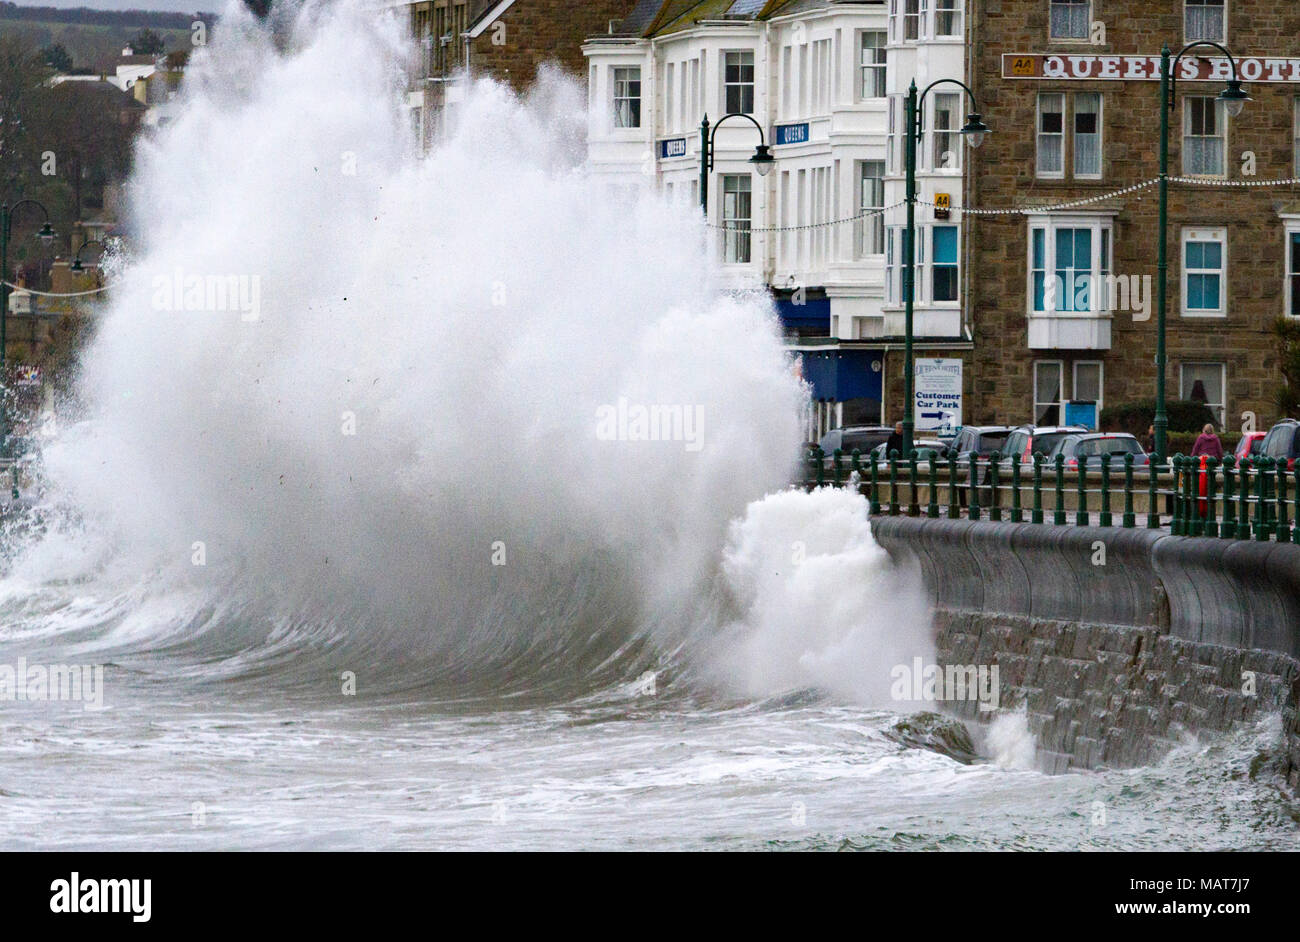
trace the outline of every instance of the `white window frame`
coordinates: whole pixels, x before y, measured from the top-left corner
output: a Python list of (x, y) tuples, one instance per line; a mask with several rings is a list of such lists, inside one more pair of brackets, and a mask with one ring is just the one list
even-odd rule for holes
[(1293, 108), (1294, 112), (1293, 130), (1294, 148), (1294, 175), (1300, 178), (1300, 96), (1294, 97), (1294, 104)]
[[(1228, 118), (1224, 104), (1213, 96), (1189, 96), (1184, 98), (1182, 143), (1180, 156), (1184, 176), (1197, 176), (1209, 179), (1226, 179), (1228, 164)], [(1220, 155), (1221, 159), (1221, 172), (1214, 174), (1196, 173), (1188, 167), (1189, 140), (1212, 140), (1221, 139)], [(1193, 102), (1213, 102), (1217, 135), (1191, 135), (1193, 111)]]
[[(925, 25), (927, 4), (926, 0), (901, 0), (902, 6), (902, 42), (918, 42), (926, 39), (926, 32)], [(915, 35), (909, 35), (910, 30), (914, 30)]]
[[(964, 39), (963, 21), (964, 15), (964, 0), (934, 0), (933, 18), (934, 22), (932, 36), (937, 39)], [(940, 17), (944, 12), (952, 15), (951, 28), (950, 32), (939, 32)]]
[[(960, 173), (962, 168), (962, 157), (960, 129), (962, 125), (961, 109), (963, 99), (955, 92), (936, 92), (931, 96), (929, 130), (929, 158), (932, 171), (943, 173)], [(952, 103), (948, 118), (948, 126), (943, 128), (938, 127), (939, 105), (941, 100)], [(952, 153), (954, 162), (949, 166), (942, 166), (941, 153)], [(941, 152), (939, 147), (940, 135), (944, 135), (948, 140), (948, 146)]]
[[(1094, 19), (1094, 5), (1092, 0), (1049, 0), (1048, 7), (1048, 32), (1049, 40), (1053, 42), (1065, 42), (1076, 43), (1089, 41), (1091, 33), (1091, 25)], [(1053, 31), (1053, 14), (1057, 7), (1077, 7), (1082, 5), (1086, 11), (1084, 32), (1082, 36), (1058, 36)]]
[[(863, 30), (858, 33), (859, 67), (859, 101), (871, 101), (884, 99), (888, 96), (887, 75), (887, 58), (888, 32), (880, 30)], [(869, 36), (878, 36), (881, 40), (881, 46), (868, 46), (867, 41)], [(869, 90), (879, 87), (880, 95), (868, 94)]]
[[(753, 248), (753, 189), (752, 174), (745, 173), (723, 174), (719, 189), (722, 196), (720, 211), (720, 221), (723, 226), (722, 234), (723, 242), (723, 264), (744, 265), (752, 263), (754, 257)], [(748, 216), (729, 214), (729, 196), (738, 196), (742, 194), (748, 194)], [(748, 190), (738, 186), (734, 189), (728, 190), (729, 185), (743, 180), (748, 184)], [(742, 227), (731, 228), (732, 223), (744, 223)], [(741, 253), (748, 257), (742, 259)]]
[[(1040, 179), (1061, 179), (1065, 178), (1067, 92), (1040, 92), (1036, 98), (1035, 121), (1035, 176)], [(1055, 98), (1060, 100), (1061, 129), (1059, 133), (1043, 131), (1044, 99)], [(1059, 170), (1043, 170), (1044, 138), (1059, 138), (1060, 144)]]
[(1220, 0), (1219, 4), (1222, 9), (1222, 30), (1219, 35), (1205, 36), (1195, 36), (1189, 28), (1189, 13), (1192, 8), (1204, 9), (1215, 5), (1204, 0), (1184, 0), (1183, 7), (1184, 41), (1188, 43), (1201, 40), (1208, 40), (1226, 44), (1228, 32), (1228, 0)]
[[(732, 49), (723, 51), (721, 56), (722, 74), (722, 102), (725, 113), (755, 114), (757, 106), (756, 90), (757, 86), (757, 72), (756, 55), (752, 49)], [(741, 81), (732, 82), (727, 77), (730, 61), (732, 56), (741, 57), (740, 68), (744, 67), (743, 57), (748, 56), (751, 76), (749, 82)], [(742, 107), (733, 110), (728, 103), (729, 92), (732, 87), (739, 89), (738, 93)], [(744, 94), (745, 87), (749, 89), (750, 107), (748, 111), (743, 110)]]
[(1300, 216), (1292, 216), (1286, 219), (1284, 227), (1284, 262), (1285, 276), (1283, 290), (1286, 317), (1300, 318), (1300, 311), (1293, 303), (1293, 294), (1300, 291), (1300, 266), (1293, 255), (1292, 248), (1293, 239), (1300, 238)]
[(1100, 426), (1100, 415), (1104, 405), (1105, 363), (1101, 360), (1079, 360), (1072, 363), (1071, 376), (1072, 399), (1080, 402), (1078, 374), (1080, 366), (1096, 366), (1098, 371), (1098, 397), (1096, 401), (1096, 412)]
[[(858, 213), (884, 209), (884, 194), (887, 169), (882, 159), (857, 161), (857, 173), (859, 197)], [(885, 254), (886, 231), (884, 212), (859, 219), (857, 246), (857, 255), (858, 259), (869, 258), (878, 258)], [(867, 187), (867, 180), (879, 180), (878, 200), (868, 200)], [(880, 169), (880, 177), (868, 176), (867, 171), (869, 165), (878, 165)], [(878, 252), (869, 250), (876, 245), (880, 246)]]
[[(1184, 227), (1181, 232), (1179, 262), (1180, 272), (1181, 312), (1183, 317), (1196, 318), (1202, 317), (1223, 318), (1227, 316), (1226, 299), (1228, 280), (1228, 236), (1226, 227)], [(1214, 309), (1192, 309), (1188, 308), (1189, 294), (1189, 277), (1193, 274), (1217, 274), (1219, 278), (1219, 306)], [(1221, 247), (1221, 264), (1219, 269), (1189, 269), (1185, 262), (1188, 242), (1218, 242)]]
[(1226, 370), (1227, 363), (1220, 361), (1188, 361), (1179, 363), (1179, 400), (1187, 400), (1190, 396), (1190, 390), (1186, 390), (1185, 385), (1186, 372), (1189, 367), (1196, 367), (1217, 366), (1220, 371), (1220, 386), (1223, 403), (1217, 404), (1206, 402), (1210, 408), (1217, 411), (1217, 416), (1220, 426), (1223, 426), (1227, 416), (1228, 394)]
[[(1104, 94), (1099, 91), (1095, 92), (1075, 92), (1070, 95), (1070, 137), (1071, 171), (1075, 179), (1098, 180), (1104, 176)], [(1098, 161), (1096, 173), (1080, 173), (1078, 169), (1079, 163), (1079, 134), (1077, 124), (1079, 114), (1077, 106), (1080, 97), (1086, 95), (1095, 95), (1097, 102), (1097, 128), (1096, 132)]]
[[(1063, 425), (1064, 415), (1065, 376), (1064, 361), (1059, 359), (1033, 360), (1031, 375), (1031, 420), (1034, 425), (1042, 424), (1039, 419), (1039, 405), (1057, 405), (1057, 425)], [(1058, 381), (1058, 398), (1055, 402), (1039, 401), (1038, 396), (1039, 389), (1038, 378), (1040, 367), (1053, 366), (1057, 369)]]
[[(611, 67), (611, 85), (613, 101), (614, 129), (630, 131), (639, 130), (642, 126), (644, 98), (641, 65), (616, 65)], [(624, 123), (623, 113), (619, 104), (623, 102), (629, 102), (629, 117), (631, 112), (631, 103), (635, 103), (636, 123)], [(634, 78), (620, 78), (620, 73), (636, 73)], [(624, 90), (620, 87), (623, 82), (627, 83), (629, 94), (619, 94)], [(630, 94), (630, 86), (634, 81), (636, 85), (636, 95)]]
[[(955, 223), (935, 223), (926, 227), (930, 244), (930, 263), (927, 267), (926, 276), (928, 290), (927, 295), (931, 303), (937, 306), (946, 306), (961, 307), (961, 270), (962, 248), (961, 227)], [(936, 231), (941, 228), (953, 230), (956, 238), (956, 262), (949, 264), (945, 263), (943, 267), (955, 269), (956, 298), (937, 300), (934, 280), (938, 266), (933, 243)]]
[[(1113, 270), (1114, 235), (1114, 219), (1112, 215), (1074, 215), (1041, 214), (1028, 217), (1026, 263), (1026, 311), (1028, 316), (1058, 316), (1062, 315), (1096, 317), (1110, 314), (1111, 299), (1105, 293), (1105, 276)], [(1091, 229), (1090, 250), (1090, 273), (1098, 275), (1096, 296), (1089, 294), (1090, 310), (1079, 311), (1062, 309), (1061, 298), (1057, 298), (1055, 311), (1045, 307), (1041, 312), (1035, 308), (1033, 240), (1035, 229), (1044, 229), (1044, 278), (1054, 278), (1056, 271), (1056, 238), (1060, 230)]]

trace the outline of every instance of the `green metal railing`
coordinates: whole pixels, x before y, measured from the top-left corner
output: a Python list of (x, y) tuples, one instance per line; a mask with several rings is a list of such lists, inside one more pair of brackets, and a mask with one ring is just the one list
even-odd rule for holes
[(1057, 525), (1165, 529), (1177, 536), (1300, 543), (1300, 465), (1265, 456), (1220, 459), (1175, 455), (1162, 465), (1136, 465), (1133, 455), (1099, 457), (1080, 467), (1067, 467), (1061, 455), (1050, 461), (1035, 453), (1031, 464), (1013, 460), (1006, 466), (999, 454), (977, 459), (932, 458), (929, 451), (884, 457), (851, 453), (847, 470), (844, 453), (838, 450), (829, 458), (816, 446), (808, 452), (805, 486), (854, 486), (869, 498), (871, 514)]

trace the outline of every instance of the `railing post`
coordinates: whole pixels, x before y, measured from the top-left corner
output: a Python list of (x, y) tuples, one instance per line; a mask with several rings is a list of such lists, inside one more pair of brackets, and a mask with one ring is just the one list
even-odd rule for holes
[(1289, 543), (1291, 534), (1289, 523), (1289, 516), (1287, 500), (1287, 460), (1283, 458), (1276, 461), (1277, 491), (1277, 507), (1276, 538), (1278, 543)]
[(1086, 457), (1079, 457), (1078, 461), (1076, 481), (1077, 502), (1075, 518), (1076, 526), (1088, 526), (1090, 522), (1090, 517), (1087, 507), (1086, 480)]
[(1240, 480), (1238, 518), (1236, 535), (1238, 539), (1245, 540), (1250, 538), (1249, 510), (1250, 472), (1255, 463), (1247, 456), (1242, 459), (1239, 476)]
[(927, 518), (936, 519), (940, 516), (937, 499), (937, 466), (938, 457), (937, 453), (933, 453), (928, 463), (928, 487)]
[(1270, 457), (1262, 456), (1257, 460), (1256, 491), (1256, 504), (1254, 524), (1254, 537), (1256, 541), (1266, 541), (1270, 539), (1268, 512), (1269, 504), (1267, 490), (1267, 484), (1270, 468)]
[(1204, 534), (1208, 537), (1217, 538), (1219, 534), (1217, 504), (1216, 473), (1220, 463), (1218, 459), (1212, 457), (1206, 462), (1207, 468), (1206, 519), (1204, 525)]
[(889, 475), (890, 495), (888, 512), (890, 516), (899, 516), (897, 465), (899, 454), (897, 449), (891, 449), (888, 456), (889, 466)]
[(824, 485), (825, 473), (825, 456), (824, 452), (819, 445), (814, 445), (812, 451), (813, 459), (815, 466), (814, 471), (816, 484), (819, 488)]
[(990, 457), (990, 464), (989, 468), (991, 491), (989, 520), (995, 522), (1001, 522), (1002, 518), (999, 496), (999, 470), (1000, 452), (994, 451)]
[(949, 475), (948, 488), (948, 519), (958, 519), (960, 514), (956, 481), (957, 475), (957, 461), (955, 453), (949, 453), (948, 460), (948, 471)]
[(1229, 539), (1235, 538), (1236, 530), (1236, 513), (1234, 472), (1235, 462), (1234, 456), (1224, 456), (1223, 463), (1224, 478), (1223, 485), (1223, 519), (1219, 534), (1220, 538)]
[(1133, 477), (1134, 456), (1130, 453), (1125, 455), (1124, 462), (1125, 466), (1124, 479), (1124, 509), (1122, 519), (1122, 527), (1129, 529), (1136, 527), (1136, 521), (1134, 508)]
[(841, 448), (836, 448), (833, 453), (832, 464), (832, 479), (835, 487), (841, 486), (842, 480), (842, 460), (843, 452)]
[(1099, 527), (1111, 527), (1113, 523), (1111, 508), (1110, 481), (1110, 465), (1111, 455), (1109, 453), (1101, 455), (1101, 506), (1099, 516)]
[(1013, 455), (1011, 467), (1012, 483), (1012, 502), (1010, 519), (1014, 523), (1023, 523), (1021, 485), (1021, 467), (1019, 455)]
[(1160, 519), (1161, 515), (1159, 510), (1157, 488), (1160, 469), (1159, 456), (1152, 456), (1148, 463), (1148, 498), (1147, 529), (1158, 529), (1160, 525)]
[(1292, 533), (1292, 543), (1300, 544), (1300, 462), (1297, 462), (1294, 469), (1295, 480), (1296, 510), (1293, 516), (1294, 523)]
[(908, 515), (912, 517), (920, 517), (920, 510), (918, 496), (918, 452), (914, 447), (909, 453), (909, 496)]
[(970, 493), (968, 518), (973, 521), (981, 520), (981, 509), (979, 501), (978, 484), (978, 459), (976, 453), (972, 452), (969, 459), (969, 471)]
[(1185, 467), (1185, 458), (1179, 454), (1172, 457), (1171, 465), (1173, 470), (1173, 492), (1174, 500), (1173, 515), (1171, 521), (1171, 535), (1184, 535), (1187, 523), (1185, 516), (1185, 485), (1184, 481)]
[(879, 458), (873, 451), (870, 456), (870, 513), (872, 516), (877, 515), (881, 512), (879, 488), (878, 468)]
[(861, 473), (861, 453), (859, 449), (855, 448), (852, 452), (851, 457), (851, 474), (858, 475), (860, 481)]
[(1042, 466), (1044, 455), (1040, 452), (1034, 452), (1033, 457), (1033, 507), (1031, 513), (1031, 523), (1042, 524), (1044, 520), (1044, 516), (1042, 500)]
[(1064, 458), (1063, 454), (1056, 454), (1055, 459), (1055, 498), (1054, 525), (1065, 525), (1067, 521), (1064, 503)]

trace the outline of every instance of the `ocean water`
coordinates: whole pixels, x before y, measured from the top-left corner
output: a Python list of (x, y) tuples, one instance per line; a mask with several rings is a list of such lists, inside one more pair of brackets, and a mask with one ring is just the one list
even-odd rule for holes
[[(283, 11), (270, 29), (231, 7), (214, 44), (195, 53), (173, 121), (139, 145), (129, 194), (136, 239), (111, 265), (112, 293), (28, 486), (27, 510), (7, 515), (0, 597), (0, 842), (5, 849), (1293, 849), (1300, 841), (1297, 808), (1265, 770), (1282, 734), (1276, 717), (1230, 736), (1188, 742), (1155, 767), (1048, 776), (1036, 770), (1024, 717), (1002, 715), (965, 750), (904, 734), (925, 704), (894, 699), (890, 669), (935, 656), (919, 574), (895, 567), (871, 536), (866, 503), (852, 493), (790, 490), (806, 402), (767, 300), (723, 292), (694, 209), (604, 181), (585, 161), (586, 96), (567, 78), (547, 72), (526, 97), (479, 81), (429, 155), (418, 156), (398, 103), (409, 53), (397, 24), (348, 2)], [(103, 684), (63, 698), (3, 696), (6, 665), (24, 676), (74, 665)], [(681, 415), (645, 440), (634, 415)]]

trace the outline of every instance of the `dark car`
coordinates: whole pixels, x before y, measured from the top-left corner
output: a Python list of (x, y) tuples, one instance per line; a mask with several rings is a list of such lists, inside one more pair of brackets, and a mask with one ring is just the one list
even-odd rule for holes
[(1294, 469), (1297, 460), (1300, 456), (1300, 423), (1293, 419), (1284, 419), (1273, 426), (1265, 436), (1257, 454), (1252, 457), (1265, 456), (1279, 461), (1286, 460), (1288, 469)]
[(824, 463), (829, 469), (833, 460), (834, 452), (837, 448), (842, 450), (842, 459), (846, 468), (851, 461), (853, 451), (857, 449), (864, 458), (878, 445), (887, 441), (893, 431), (893, 427), (879, 426), (854, 426), (831, 430), (821, 439), (820, 446), (824, 454)]
[(1057, 442), (1045, 461), (1045, 465), (1054, 465), (1056, 455), (1064, 455), (1066, 468), (1076, 468), (1081, 465), (1089, 470), (1101, 468), (1101, 456), (1107, 454), (1111, 456), (1111, 469), (1122, 469), (1124, 465), (1124, 455), (1133, 454), (1135, 467), (1146, 467), (1149, 463), (1149, 455), (1145, 452), (1140, 443), (1133, 435), (1124, 433), (1088, 433), (1067, 435)]
[(1012, 428), (1005, 426), (962, 426), (950, 446), (950, 451), (955, 452), (960, 461), (967, 461), (972, 454), (980, 458), (987, 458), (995, 452), (1004, 452)]

